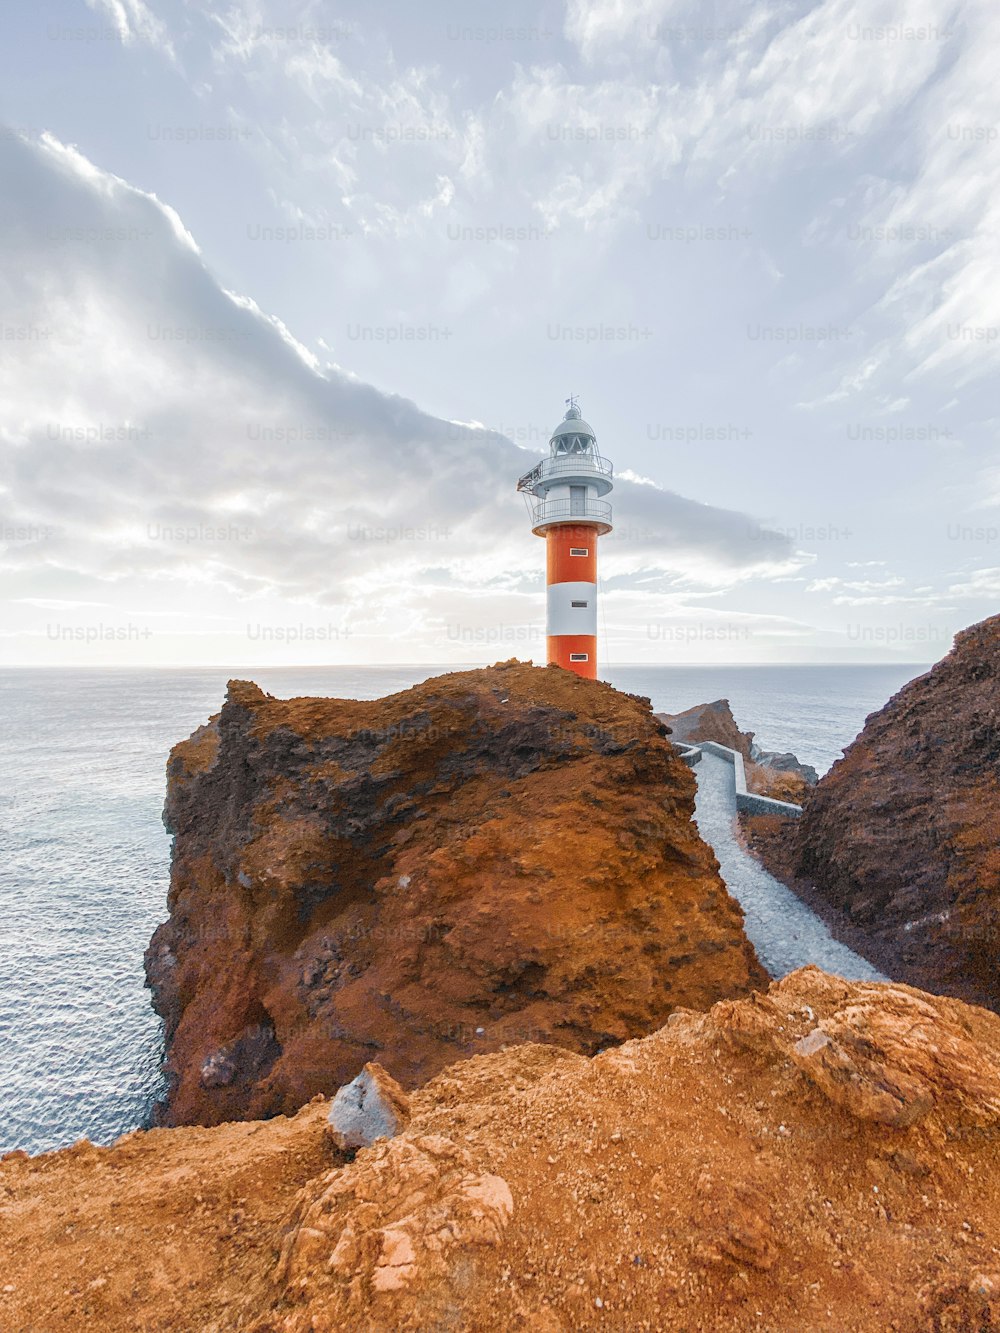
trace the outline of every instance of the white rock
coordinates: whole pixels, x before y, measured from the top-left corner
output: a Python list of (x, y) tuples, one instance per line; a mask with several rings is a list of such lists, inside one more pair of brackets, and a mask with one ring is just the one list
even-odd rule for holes
[(370, 1146), (378, 1139), (395, 1137), (405, 1128), (409, 1120), (409, 1099), (400, 1085), (378, 1064), (369, 1062), (352, 1082), (340, 1088), (333, 1100), (328, 1119), (328, 1133), (337, 1147), (343, 1150), (354, 1150)]

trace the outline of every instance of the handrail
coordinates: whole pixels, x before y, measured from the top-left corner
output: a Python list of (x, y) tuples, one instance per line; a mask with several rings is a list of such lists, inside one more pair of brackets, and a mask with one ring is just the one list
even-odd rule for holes
[(611, 523), (612, 508), (609, 502), (587, 498), (581, 501), (562, 499), (541, 501), (533, 507), (533, 521), (535, 525), (551, 520), (567, 518), (576, 518)]
[(613, 467), (610, 461), (597, 454), (581, 454), (575, 455), (559, 456), (541, 460), (539, 467), (540, 475), (545, 476), (563, 473), (596, 473), (607, 476), (613, 475)]
[(553, 477), (594, 476), (611, 478), (613, 474), (613, 466), (611, 461), (597, 454), (582, 454), (544, 458), (539, 460), (534, 467), (522, 475), (518, 482), (518, 490), (531, 490), (534, 485), (547, 481)]

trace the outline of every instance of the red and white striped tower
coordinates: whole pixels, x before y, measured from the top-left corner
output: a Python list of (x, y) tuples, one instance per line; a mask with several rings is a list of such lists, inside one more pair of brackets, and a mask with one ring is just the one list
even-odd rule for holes
[(565, 417), (550, 438), (550, 455), (519, 479), (517, 489), (535, 498), (531, 505), (533, 532), (547, 540), (547, 661), (589, 679), (597, 679), (597, 539), (612, 530), (611, 503), (601, 498), (613, 490), (613, 465), (598, 454), (595, 432), (582, 418), (574, 397), (570, 399)]

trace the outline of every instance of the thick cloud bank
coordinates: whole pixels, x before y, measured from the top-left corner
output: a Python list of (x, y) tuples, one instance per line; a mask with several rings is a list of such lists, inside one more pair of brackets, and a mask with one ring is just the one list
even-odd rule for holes
[[(0, 379), (4, 403), (0, 513), (3, 568), (12, 600), (5, 642), (41, 635), (39, 613), (100, 607), (174, 617), (176, 633), (204, 633), (211, 619), (241, 624), (256, 608), (273, 620), (280, 606), (336, 611), (337, 623), (374, 637), (408, 633), (420, 656), (432, 660), (447, 624), (527, 623), (536, 617), (541, 554), (513, 485), (533, 457), (501, 434), (428, 416), (410, 401), (377, 390), (333, 365), (320, 365), (281, 323), (218, 283), (179, 217), (159, 200), (100, 170), (65, 144), (13, 134), (0, 138), (3, 346)], [(605, 567), (612, 588), (665, 595), (678, 586), (710, 588), (792, 566), (790, 543), (743, 514), (702, 505), (647, 484), (620, 479), (614, 496), (619, 537), (608, 540)]]

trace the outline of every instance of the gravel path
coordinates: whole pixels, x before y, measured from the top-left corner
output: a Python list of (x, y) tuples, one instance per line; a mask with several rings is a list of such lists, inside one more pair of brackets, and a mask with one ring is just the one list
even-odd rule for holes
[(722, 876), (732, 896), (739, 901), (745, 914), (745, 930), (765, 968), (774, 979), (810, 962), (847, 980), (889, 980), (855, 952), (833, 938), (824, 922), (787, 887), (776, 880), (742, 845), (736, 831), (736, 801), (733, 765), (705, 750), (693, 770), (697, 779), (696, 819), (703, 838), (712, 846), (721, 868)]

